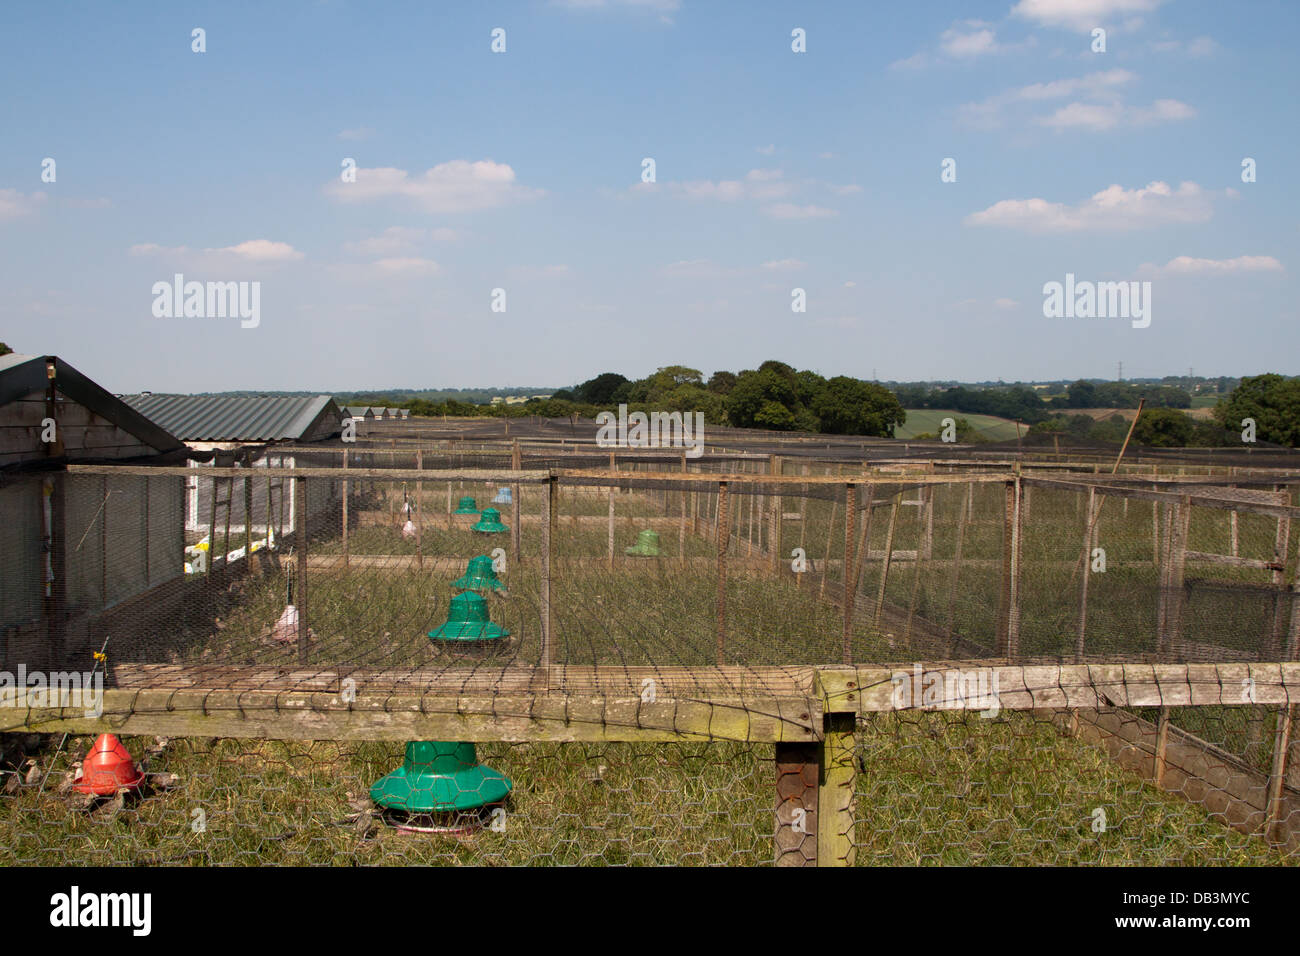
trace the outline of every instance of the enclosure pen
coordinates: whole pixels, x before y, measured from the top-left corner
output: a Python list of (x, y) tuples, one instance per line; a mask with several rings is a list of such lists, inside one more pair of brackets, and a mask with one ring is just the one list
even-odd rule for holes
[[(71, 735), (42, 792), (20, 786), (0, 803), (0, 862), (53, 862), (75, 845), (101, 862), (451, 863), (1120, 864), (1300, 862), (1300, 750), (1293, 729), (1300, 684), (1300, 572), (1292, 496), (1300, 472), (1268, 462), (1188, 463), (1184, 475), (1135, 448), (1116, 469), (1084, 454), (1050, 460), (1004, 451), (899, 456), (899, 446), (719, 430), (698, 459), (675, 449), (604, 449), (545, 423), (397, 422), (368, 425), (350, 446), (273, 445), (241, 466), (74, 465), (53, 478), (75, 535), (38, 643), (6, 636), (4, 664), (83, 672), (109, 634), (101, 713), (52, 698), (0, 709), (0, 731)], [(109, 485), (136, 478), (183, 480), (205, 504), (210, 557), (202, 573), (184, 573), (184, 554), (148, 554), (172, 570), (121, 601), (98, 602), (122, 529), (92, 522)], [(103, 732), (116, 734), (147, 775), (174, 777), (109, 812), (73, 798), (76, 749)], [(290, 641), (275, 633), (289, 581), (298, 618)], [(191, 829), (188, 808), (204, 809), (206, 830)]]

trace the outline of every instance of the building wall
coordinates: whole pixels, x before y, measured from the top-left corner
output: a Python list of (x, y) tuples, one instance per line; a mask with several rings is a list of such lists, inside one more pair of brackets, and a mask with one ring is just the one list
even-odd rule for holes
[(19, 626), (39, 620), (42, 612), (42, 481), (40, 476), (26, 476), (6, 483), (0, 490), (0, 558), (4, 566), (0, 576), (0, 628)]
[[(57, 435), (62, 444), (62, 454), (83, 460), (131, 458), (153, 454), (156, 450), (85, 407), (60, 395), (55, 405), (54, 417)], [(50, 456), (49, 446), (41, 441), (42, 421), (46, 416), (45, 392), (36, 391), (0, 407), (0, 466), (41, 459)]]

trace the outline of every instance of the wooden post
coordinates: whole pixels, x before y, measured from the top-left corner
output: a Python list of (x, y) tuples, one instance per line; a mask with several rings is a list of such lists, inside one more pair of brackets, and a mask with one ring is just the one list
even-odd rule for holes
[(857, 507), (857, 485), (848, 482), (846, 489), (845, 547), (843, 597), (842, 663), (847, 664), (851, 663), (851, 648), (856, 577), (855, 562)]
[(727, 549), (730, 535), (729, 516), (728, 483), (723, 481), (719, 483), (717, 495), (716, 546), (717, 566), (716, 619), (716, 649), (717, 665), (722, 666), (725, 662), (726, 618)]
[(541, 666), (550, 667), (553, 662), (553, 619), (551, 593), (554, 557), (556, 499), (558, 492), (557, 476), (552, 472), (547, 479), (543, 504), (542, 527), (540, 606), (542, 635), (541, 644)]
[(885, 540), (881, 571), (881, 575), (873, 622), (874, 627), (879, 628), (886, 595), (888, 577), (892, 562), (893, 543), (901, 492), (894, 496), (891, 506), (890, 517)]
[(1288, 756), (1291, 746), (1291, 739), (1296, 705), (1288, 704), (1279, 708), (1268, 788), (1268, 811), (1265, 826), (1265, 835), (1271, 844), (1281, 845), (1286, 842), (1283, 815), (1283, 785), (1286, 780)]
[(305, 478), (297, 477), (294, 481), (296, 506), (294, 510), (296, 563), (295, 570), (297, 580), (294, 596), (294, 603), (298, 613), (298, 664), (307, 665), (309, 657), (308, 601), (308, 578), (307, 574), (308, 542)]
[(212, 496), (210, 512), (209, 533), (209, 547), (207, 556), (206, 579), (211, 581), (217, 550), (215, 530), (216, 526), (217, 496), (217, 484), (218, 480), (215, 476), (211, 479), (212, 489)]
[(857, 759), (855, 733), (856, 713), (830, 712), (823, 716), (824, 735), (821, 750), (822, 767), (817, 806), (817, 865), (822, 866), (853, 866), (856, 862), (855, 819)]
[(934, 503), (936, 490), (934, 486), (926, 486), (924, 494), (926, 500), (925, 509), (925, 523), (924, 534), (923, 557), (929, 561), (932, 557), (934, 519)]
[[(345, 568), (349, 566), (349, 481), (345, 477), (342, 482), (342, 526), (341, 530), (342, 538), (343, 563)], [(349, 455), (345, 448), (342, 453), (342, 469), (347, 470)], [(268, 529), (269, 527), (269, 512), (268, 514)]]
[(819, 598), (824, 599), (833, 542), (835, 518), (838, 503), (837, 499), (832, 499), (832, 508), (828, 525), (827, 543), (822, 568), (821, 580), (819, 588)]
[[(678, 549), (679, 558), (684, 565), (686, 558), (686, 545), (687, 500), (689, 493), (684, 486), (680, 496), (679, 534)], [(681, 470), (684, 475), (688, 472), (688, 465), (685, 450), (681, 455)]]
[[(610, 569), (614, 569), (615, 553), (615, 488), (614, 481), (612, 477), (608, 493), (608, 517), (607, 540), (608, 564)], [(611, 474), (616, 471), (615, 453), (610, 451), (609, 459)]]
[[(417, 567), (423, 568), (422, 539), (422, 479), (416, 479), (416, 496), (415, 509)], [(416, 471), (422, 470), (422, 450), (417, 449), (415, 459)], [(408, 511), (407, 520), (411, 519)]]
[(775, 864), (780, 867), (816, 866), (818, 861), (818, 804), (822, 746), (817, 743), (777, 743), (775, 747), (776, 801)]
[(959, 510), (959, 519), (957, 525), (957, 535), (955, 545), (952, 571), (950, 577), (950, 592), (946, 626), (949, 638), (949, 650), (950, 656), (955, 650), (956, 639), (955, 626), (955, 608), (964, 540), (964, 530), (969, 513), (970, 495), (963, 497)]
[[(521, 544), (522, 526), (521, 515), (522, 511), (521, 494), (521, 485), (517, 482), (512, 484), (512, 511), (511, 540), (513, 558), (515, 562), (521, 561)], [(513, 442), (511, 464), (513, 470), (518, 471), (522, 470), (522, 454), (519, 441), (517, 439)]]
[(1076, 663), (1082, 663), (1085, 643), (1087, 607), (1091, 561), (1091, 554), (1094, 538), (1093, 518), (1096, 492), (1094, 487), (1089, 488), (1082, 548), (1082, 575), (1080, 589), (1080, 602), (1076, 638), (1075, 657)]
[[(1282, 652), (1287, 621), (1287, 612), (1289, 603), (1286, 599), (1287, 592), (1285, 573), (1289, 550), (1290, 518), (1286, 516), (1279, 516), (1276, 520), (1274, 555), (1273, 559), (1275, 567), (1271, 573), (1272, 582), (1275, 588), (1273, 621), (1269, 636), (1268, 646), (1264, 658), (1266, 660), (1277, 660)], [(1283, 485), (1274, 485), (1275, 492), (1285, 491)], [(1285, 498), (1281, 503), (1290, 504)], [(1236, 515), (1235, 509), (1231, 514)]]
[(1157, 737), (1155, 753), (1153, 757), (1153, 780), (1157, 789), (1162, 789), (1164, 777), (1167, 765), (1167, 750), (1170, 722), (1170, 709), (1167, 705), (1159, 708), (1157, 723)]
[[(769, 525), (768, 538), (770, 555), (769, 566), (770, 571), (774, 576), (778, 574), (782, 556), (780, 540), (783, 501), (781, 495), (774, 494), (769, 497)], [(781, 458), (777, 455), (770, 455), (769, 460), (769, 475), (780, 475), (782, 468)]]
[(1018, 650), (1019, 624), (1019, 576), (1021, 533), (1021, 482), (1018, 474), (1013, 480), (1006, 482), (1006, 497), (1004, 517), (1002, 604), (1000, 618), (999, 651), (1002, 656), (1014, 657)]
[[(251, 476), (245, 476), (242, 480), (245, 538), (244, 554), (245, 566), (251, 574), (253, 549), (253, 530), (252, 511), (253, 495), (252, 480)], [(244, 461), (245, 467), (251, 467), (250, 462)], [(149, 482), (146, 478), (146, 488)]]

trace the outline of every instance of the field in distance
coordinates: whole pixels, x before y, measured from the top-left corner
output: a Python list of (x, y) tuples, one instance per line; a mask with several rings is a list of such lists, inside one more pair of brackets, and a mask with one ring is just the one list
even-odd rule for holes
[[(936, 409), (908, 409), (906, 422), (895, 429), (895, 437), (901, 439), (909, 439), (923, 433), (939, 434), (944, 418), (964, 418), (990, 441), (1014, 440), (1017, 436), (1017, 426), (1015, 422), (1004, 418), (986, 415)], [(1027, 426), (1021, 425), (1021, 434), (1027, 433)]]

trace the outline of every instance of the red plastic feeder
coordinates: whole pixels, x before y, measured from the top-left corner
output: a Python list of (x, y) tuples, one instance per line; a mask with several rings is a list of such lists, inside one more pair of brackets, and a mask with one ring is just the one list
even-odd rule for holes
[(145, 776), (134, 764), (128, 751), (114, 734), (104, 733), (97, 738), (82, 765), (81, 779), (74, 783), (74, 788), (79, 792), (98, 795), (111, 795), (122, 789), (133, 790), (139, 787)]

